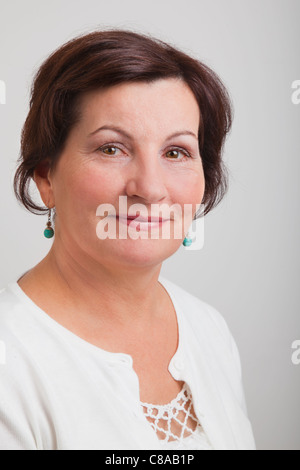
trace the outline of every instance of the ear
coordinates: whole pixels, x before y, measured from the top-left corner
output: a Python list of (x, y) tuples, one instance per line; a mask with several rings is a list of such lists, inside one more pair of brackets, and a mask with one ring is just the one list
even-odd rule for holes
[(33, 178), (39, 191), (41, 198), (46, 206), (50, 208), (54, 207), (55, 205), (52, 183), (50, 164), (50, 159), (45, 159), (37, 165), (34, 171)]

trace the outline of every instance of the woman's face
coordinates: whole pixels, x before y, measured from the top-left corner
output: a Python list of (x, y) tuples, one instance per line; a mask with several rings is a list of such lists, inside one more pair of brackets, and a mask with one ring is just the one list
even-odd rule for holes
[[(179, 79), (163, 79), (148, 83), (127, 83), (83, 94), (80, 103), (81, 119), (71, 131), (54, 172), (48, 174), (49, 184), (39, 187), (44, 201), (51, 201), (57, 212), (55, 243), (61, 243), (73, 256), (85, 254), (89, 259), (103, 264), (119, 266), (152, 266), (157, 265), (174, 253), (180, 246), (187, 230), (203, 198), (205, 181), (197, 140), (200, 118), (200, 112), (196, 99), (187, 85)], [(164, 207), (160, 215), (167, 215), (167, 209), (174, 205), (182, 209), (181, 238), (174, 238), (174, 225), (179, 223), (178, 219), (169, 221), (171, 234), (167, 239), (162, 234), (162, 227), (151, 230), (151, 225), (143, 224), (143, 238), (129, 237), (127, 222), (112, 215), (114, 211), (110, 210), (110, 218), (105, 218), (107, 213), (96, 212), (99, 205), (108, 204), (115, 208), (115, 214), (124, 215), (124, 207), (119, 206), (119, 196), (126, 196), (127, 205), (125, 212), (130, 213), (130, 207), (137, 203), (142, 204), (150, 216), (158, 212), (150, 211), (158, 204)], [(99, 222), (103, 219), (116, 225), (116, 237), (99, 239)], [(118, 234), (120, 223), (128, 234), (126, 238), (120, 239)], [(189, 214), (184, 212), (184, 203), (193, 209)], [(133, 230), (137, 235), (140, 228), (133, 225)], [(153, 236), (159, 229), (161, 236)]]

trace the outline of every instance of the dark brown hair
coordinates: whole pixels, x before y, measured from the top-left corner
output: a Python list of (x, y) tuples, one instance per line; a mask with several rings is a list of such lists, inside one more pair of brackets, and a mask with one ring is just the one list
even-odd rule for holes
[(199, 149), (202, 159), (205, 181), (205, 191), (202, 203), (205, 209), (203, 215), (207, 213), (220, 202), (228, 188), (227, 170), (221, 158), (225, 138), (230, 129), (232, 120), (232, 109), (228, 92), (215, 72), (198, 60), (166, 43), (150, 36), (131, 31), (114, 29), (114, 30), (95, 31), (72, 39), (56, 50), (45, 60), (35, 75), (31, 90), (29, 112), (22, 130), (20, 155), (18, 161), (18, 165), (14, 178), (14, 189), (17, 199), (31, 212), (39, 214), (47, 212), (47, 208), (39, 206), (31, 198), (29, 190), (30, 182), (37, 166), (49, 162), (49, 168), (55, 167), (71, 129), (80, 118), (79, 99), (84, 92), (111, 86), (125, 82), (150, 82), (158, 79), (177, 77), (185, 81), (194, 94), (199, 106), (201, 117), (199, 132)]

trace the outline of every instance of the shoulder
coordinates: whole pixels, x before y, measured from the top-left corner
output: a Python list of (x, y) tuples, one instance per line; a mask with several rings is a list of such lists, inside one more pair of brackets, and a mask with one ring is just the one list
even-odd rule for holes
[(36, 336), (30, 310), (14, 291), (16, 288), (15, 283), (11, 283), (0, 290), (0, 398), (0, 450), (35, 450), (37, 446), (33, 428), (29, 424), (37, 415), (38, 406), (41, 402), (40, 409), (44, 409), (47, 398), (47, 392), (41, 383), (39, 369), (36, 363), (37, 356), (32, 348), (33, 341)]
[(20, 301), (12, 291), (11, 286), (15, 283), (8, 284), (0, 290), (0, 335), (6, 334), (10, 331), (13, 331), (18, 316), (21, 310), (22, 306)]
[(31, 310), (20, 297), (19, 288), (16, 282), (11, 282), (0, 290), (0, 340), (3, 340), (9, 336), (12, 341), (12, 337), (18, 337), (30, 329), (29, 322), (30, 324)]
[(28, 398), (36, 394), (36, 390), (41, 388), (41, 382), (44, 375), (42, 366), (47, 362), (43, 359), (47, 356), (47, 345), (50, 343), (51, 335), (47, 330), (47, 326), (41, 317), (37, 313), (33, 304), (22, 295), (20, 288), (16, 282), (12, 282), (0, 290), (0, 343), (2, 346), (2, 362), (0, 371), (1, 375), (0, 388), (0, 396), (6, 395), (10, 400), (14, 395), (16, 399), (19, 393), (19, 387), (25, 387), (28, 392), (24, 395)]
[(186, 328), (189, 346), (195, 353), (200, 353), (208, 363), (212, 360), (214, 364), (218, 364), (229, 379), (230, 384), (236, 395), (242, 408), (247, 416), (247, 408), (242, 381), (242, 369), (240, 355), (236, 342), (223, 315), (213, 306), (187, 291), (173, 282), (163, 277), (159, 278), (178, 308), (183, 315)]
[(215, 307), (192, 294), (175, 283), (163, 277), (161, 275), (159, 279), (172, 297), (181, 312), (183, 312), (185, 323), (188, 327), (190, 334), (195, 335), (200, 338), (207, 344), (209, 350), (213, 344), (216, 355), (220, 358), (230, 357), (238, 378), (242, 379), (242, 371), (240, 355), (236, 342), (232, 334), (227, 322), (224, 317)]
[(176, 301), (184, 312), (186, 320), (194, 327), (205, 327), (210, 330), (214, 331), (223, 336), (225, 340), (231, 343), (231, 338), (232, 336), (227, 323), (224, 317), (215, 307), (192, 294), (177, 284), (161, 276), (159, 279), (163, 285)]
[[(2, 355), (6, 360), (5, 372), (9, 371), (12, 373), (18, 370), (18, 365), (26, 358), (28, 350), (27, 345), (31, 343), (28, 337), (28, 333), (30, 330), (30, 311), (27, 311), (25, 306), (16, 294), (14, 285), (16, 283), (10, 283), (0, 290), (0, 340)], [(3, 369), (2, 371), (2, 378), (3, 376)]]
[(37, 354), (35, 346), (37, 342), (43, 343), (43, 329), (40, 323), (35, 320), (35, 314), (33, 309), (22, 298), (17, 283), (12, 282), (0, 290), (0, 342), (5, 360), (5, 366), (0, 373), (2, 378), (14, 380), (14, 376), (19, 378), (32, 369), (36, 362)]

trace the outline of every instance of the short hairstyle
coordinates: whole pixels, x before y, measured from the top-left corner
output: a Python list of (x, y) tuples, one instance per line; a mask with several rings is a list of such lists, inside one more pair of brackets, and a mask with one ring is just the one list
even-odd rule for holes
[(232, 121), (232, 104), (227, 90), (217, 74), (201, 62), (175, 47), (151, 36), (122, 29), (98, 30), (75, 37), (54, 51), (42, 64), (35, 74), (31, 89), (29, 111), (22, 130), (20, 153), (13, 183), (16, 197), (29, 211), (38, 214), (44, 214), (48, 209), (36, 204), (30, 195), (29, 186), (35, 170), (39, 164), (47, 163), (52, 170), (59, 159), (71, 129), (80, 119), (79, 97), (86, 92), (128, 82), (150, 82), (164, 78), (180, 78), (188, 85), (197, 100), (201, 115), (198, 138), (205, 180), (205, 190), (202, 203), (205, 215), (222, 200), (228, 188), (228, 171), (221, 158), (225, 138), (231, 127)]

